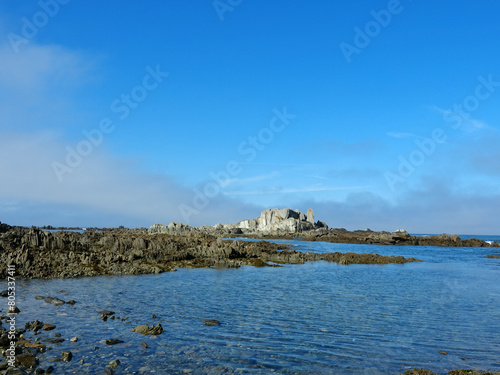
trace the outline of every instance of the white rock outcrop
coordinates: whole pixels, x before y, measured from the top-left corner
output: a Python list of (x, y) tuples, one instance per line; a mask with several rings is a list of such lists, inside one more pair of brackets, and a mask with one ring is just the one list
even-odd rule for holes
[(150, 234), (168, 233), (172, 234), (182, 232), (204, 232), (208, 233), (217, 232), (231, 232), (238, 231), (241, 233), (270, 233), (274, 232), (287, 233), (294, 233), (328, 227), (324, 222), (314, 222), (314, 213), (312, 209), (308, 209), (307, 214), (302, 213), (298, 210), (293, 210), (289, 208), (274, 208), (262, 211), (259, 217), (252, 219), (243, 220), (235, 224), (217, 224), (212, 227), (207, 226), (197, 227), (193, 227), (180, 223), (171, 222), (168, 226), (160, 224), (155, 224), (148, 229)]

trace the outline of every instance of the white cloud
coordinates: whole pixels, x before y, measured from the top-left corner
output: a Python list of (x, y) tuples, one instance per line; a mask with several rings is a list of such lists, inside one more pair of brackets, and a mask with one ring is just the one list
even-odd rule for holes
[(286, 187), (288, 188), (280, 187), (273, 187), (247, 191), (248, 190), (234, 191), (230, 191), (223, 193), (226, 195), (249, 195), (272, 194), (302, 193), (309, 192), (339, 191), (348, 190), (354, 190), (365, 189), (369, 186), (327, 186), (315, 185), (313, 186), (309, 186), (297, 188)]
[[(17, 216), (26, 215), (23, 225), (31, 225), (30, 218), (31, 213), (23, 208), (35, 205), (44, 206), (48, 216), (65, 205), (86, 213), (85, 217), (109, 226), (120, 225), (119, 222), (103, 223), (99, 216), (109, 217), (115, 219), (121, 217), (128, 218), (129, 223), (151, 224), (158, 222), (183, 221), (178, 204), (192, 205), (194, 191), (180, 185), (168, 176), (142, 173), (139, 168), (132, 163), (114, 158), (103, 150), (96, 149), (88, 156), (70, 173), (64, 174), (63, 183), (59, 181), (51, 166), (54, 161), (64, 163), (66, 144), (50, 132), (40, 132), (32, 134), (21, 133), (0, 134), (0, 175), (5, 177), (0, 185), (0, 196), (3, 204), (0, 208), (8, 216), (13, 217), (17, 206), (21, 211)], [(192, 217), (192, 224), (214, 224), (219, 221), (234, 219), (237, 222), (245, 213), (255, 211), (252, 205), (245, 205), (221, 196), (212, 200), (209, 205), (198, 214)], [(79, 223), (88, 225), (94, 223)]]
[(39, 46), (33, 43), (31, 43), (18, 53), (14, 52), (9, 45), (4, 45), (0, 46), (0, 58), (2, 70), (0, 68), (0, 84), (7, 86), (10, 90), (22, 91), (26, 93), (36, 91), (44, 91), (55, 86), (61, 87), (65, 87), (81, 83), (82, 78), (92, 65), (80, 52), (69, 50), (60, 46), (54, 45)]

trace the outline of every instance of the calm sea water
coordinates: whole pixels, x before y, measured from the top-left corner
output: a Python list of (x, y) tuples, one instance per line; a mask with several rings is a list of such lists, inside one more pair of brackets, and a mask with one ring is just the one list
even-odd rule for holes
[[(55, 366), (56, 373), (100, 374), (112, 359), (120, 359), (117, 374), (232, 374), (397, 374), (415, 366), (443, 373), (449, 369), (466, 368), (500, 371), (500, 259), (486, 259), (486, 254), (500, 254), (499, 249), (353, 245), (285, 240), (299, 250), (315, 252), (352, 251), (418, 257), (426, 262), (401, 265), (356, 265), (342, 266), (325, 262), (312, 262), (275, 268), (244, 267), (230, 270), (203, 269), (185, 270), (157, 275), (17, 281), (18, 326), (35, 319), (58, 325), (56, 330), (42, 333), (38, 337), (51, 337), (57, 331), (68, 340), (55, 345), (41, 360), (41, 367)], [(166, 330), (156, 338), (131, 332), (131, 328), (141, 324), (159, 324)], [(54, 306), (35, 299), (36, 295), (59, 297), (65, 300), (76, 299), (77, 305)], [(130, 317), (126, 321), (116, 320), (101, 321), (97, 310), (114, 310), (119, 317)], [(74, 353), (70, 363), (48, 361), (67, 349)], [(108, 347), (102, 340), (120, 338), (124, 343)], [(205, 326), (201, 319), (218, 319), (221, 326)], [(75, 336), (80, 340), (75, 343), (68, 341)], [(147, 349), (140, 345), (147, 342)]]

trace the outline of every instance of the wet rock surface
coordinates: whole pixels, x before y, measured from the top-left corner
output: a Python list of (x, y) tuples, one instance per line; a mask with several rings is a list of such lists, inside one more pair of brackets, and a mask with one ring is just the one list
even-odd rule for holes
[[(275, 266), (281, 264), (301, 264), (307, 261), (323, 260), (345, 264), (380, 264), (413, 262), (418, 260), (411, 258), (380, 256), (376, 254), (333, 253), (323, 254), (304, 253), (293, 250), (287, 245), (271, 243), (264, 241), (252, 242), (248, 241), (222, 240), (222, 236), (218, 237), (204, 233), (190, 233), (182, 235), (158, 234), (147, 234), (145, 230), (123, 230), (100, 232), (50, 232), (32, 228), (12, 227), (0, 235), (0, 258), (3, 264), (16, 264), (17, 277), (30, 278), (63, 278), (89, 276), (155, 274), (174, 270), (178, 267), (201, 268), (199, 267), (235, 268), (246, 265), (263, 266)], [(65, 304), (65, 301), (52, 297), (43, 297), (46, 302), (57, 306)], [(0, 277), (6, 278), (6, 268), (0, 269)]]

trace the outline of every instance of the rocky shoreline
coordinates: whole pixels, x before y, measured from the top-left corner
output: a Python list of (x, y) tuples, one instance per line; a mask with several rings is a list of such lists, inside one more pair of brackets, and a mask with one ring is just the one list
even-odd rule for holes
[[(378, 264), (418, 262), (418, 259), (395, 256), (382, 256), (377, 254), (335, 253), (319, 254), (292, 250), (289, 245), (272, 243), (264, 241), (223, 240), (219, 237), (203, 233), (187, 233), (182, 235), (168, 234), (149, 234), (142, 230), (120, 230), (101, 232), (57, 232), (43, 231), (36, 228), (8, 227), (4, 225), (0, 237), (0, 261), (4, 264), (16, 264), (16, 276), (24, 278), (67, 278), (88, 276), (154, 274), (171, 271), (181, 267), (198, 268), (202, 267), (233, 268), (246, 265), (257, 266), (278, 266), (282, 264), (302, 264), (308, 261), (327, 261), (342, 264)], [(1, 269), (0, 277), (6, 277), (6, 269)]]

